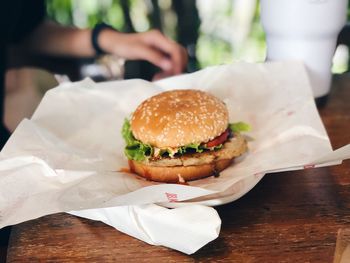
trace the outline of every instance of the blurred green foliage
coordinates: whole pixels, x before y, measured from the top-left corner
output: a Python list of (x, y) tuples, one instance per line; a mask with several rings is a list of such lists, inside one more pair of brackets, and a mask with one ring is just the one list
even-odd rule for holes
[(73, 23), (72, 14), (72, 5), (71, 0), (48, 0), (50, 1), (46, 1), (47, 13), (48, 17), (49, 17), (59, 23), (66, 25), (70, 25)]
[(73, 25), (79, 27), (85, 28), (87, 27), (91, 28), (97, 23), (101, 22), (105, 22), (110, 24), (117, 28), (122, 29), (125, 24), (125, 20), (120, 1), (118, 0), (99, 0), (101, 1), (93, 0), (84, 1), (80, 0), (46, 0), (47, 10), (47, 16), (52, 19), (64, 25)]

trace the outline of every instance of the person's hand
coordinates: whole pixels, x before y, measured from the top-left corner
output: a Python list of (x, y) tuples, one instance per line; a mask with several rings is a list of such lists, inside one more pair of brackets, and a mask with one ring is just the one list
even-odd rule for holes
[(159, 67), (162, 71), (155, 76), (155, 80), (164, 77), (179, 74), (184, 71), (187, 63), (187, 54), (185, 49), (174, 41), (166, 37), (158, 30), (153, 30), (142, 33), (123, 33), (110, 30), (104, 30), (99, 37), (99, 42), (102, 49), (110, 53), (129, 60), (138, 60), (136, 59), (146, 60)]

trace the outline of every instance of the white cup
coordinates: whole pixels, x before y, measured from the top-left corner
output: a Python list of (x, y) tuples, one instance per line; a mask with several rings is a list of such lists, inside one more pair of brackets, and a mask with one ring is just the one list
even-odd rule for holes
[(328, 94), (331, 86), (331, 67), (338, 34), (346, 22), (347, 4), (348, 0), (261, 0), (261, 21), (266, 34), (267, 48), (267, 60), (302, 60), (308, 69), (309, 74), (314, 96), (316, 98), (324, 96)]

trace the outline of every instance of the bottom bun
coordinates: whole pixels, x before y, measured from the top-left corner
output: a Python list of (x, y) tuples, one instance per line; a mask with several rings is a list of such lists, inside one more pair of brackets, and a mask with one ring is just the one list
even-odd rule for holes
[(184, 183), (184, 181), (189, 181), (199, 179), (210, 176), (217, 176), (219, 172), (220, 172), (226, 168), (230, 165), (233, 159), (221, 159), (208, 164), (197, 165), (193, 166), (175, 166), (169, 167), (155, 166), (151, 166), (144, 164), (131, 160), (129, 160), (129, 166), (131, 171), (149, 180), (160, 182), (173, 183)]

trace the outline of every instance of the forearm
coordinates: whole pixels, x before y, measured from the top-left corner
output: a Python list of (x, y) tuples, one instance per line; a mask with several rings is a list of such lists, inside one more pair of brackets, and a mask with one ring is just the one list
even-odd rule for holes
[(91, 29), (80, 29), (72, 27), (66, 27), (49, 21), (45, 21), (25, 40), (23, 44), (29, 51), (41, 54), (59, 56), (89, 57), (94, 56), (95, 52), (92, 46), (91, 41)]
[[(109, 28), (105, 28), (98, 32), (97, 41), (98, 46), (105, 52), (125, 59), (134, 60), (139, 59), (148, 61), (159, 67), (163, 71), (164, 76), (178, 74), (182, 72), (187, 62), (187, 57), (185, 49), (156, 30), (140, 33), (136, 33), (130, 34), (119, 32)], [(71, 27), (64, 27), (49, 21), (45, 21), (22, 43), (22, 47), (28, 51), (48, 55), (78, 57), (91, 57), (97, 55), (92, 43), (92, 29), (79, 29)]]

